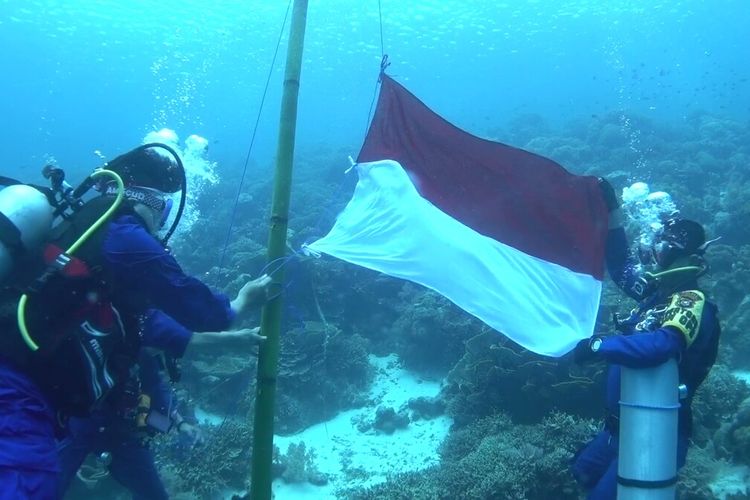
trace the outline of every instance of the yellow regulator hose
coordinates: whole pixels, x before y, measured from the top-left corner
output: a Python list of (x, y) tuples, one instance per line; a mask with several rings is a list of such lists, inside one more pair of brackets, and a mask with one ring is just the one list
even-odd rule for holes
[[(90, 175), (90, 179), (95, 179), (102, 176), (110, 176), (117, 184), (117, 192), (116, 199), (103, 215), (82, 234), (64, 253), (70, 255), (77, 251), (86, 241), (90, 236), (102, 226), (121, 205), (124, 195), (125, 190), (123, 181), (119, 175), (113, 171), (102, 169), (98, 169)], [(36, 351), (40, 348), (31, 337), (26, 324), (25, 315), (25, 311), (28, 298), (28, 294), (23, 294), (20, 299), (17, 310), (17, 322), (22, 338), (31, 351)]]

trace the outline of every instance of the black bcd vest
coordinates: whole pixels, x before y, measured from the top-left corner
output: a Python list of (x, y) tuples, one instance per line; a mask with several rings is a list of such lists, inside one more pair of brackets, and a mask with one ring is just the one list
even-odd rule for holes
[[(70, 218), (63, 221), (54, 228), (43, 251), (23, 256), (18, 262), (10, 279), (6, 281), (0, 294), (0, 356), (35, 381), (56, 409), (68, 415), (84, 416), (100, 402), (113, 386), (125, 378), (135, 360), (140, 346), (140, 336), (136, 318), (122, 316), (112, 303), (111, 283), (103, 264), (102, 247), (109, 223), (102, 224), (74, 254), (73, 259), (61, 270), (53, 271), (50, 265), (62, 251), (68, 248), (99, 219), (112, 203), (112, 197), (96, 197), (86, 203)], [(41, 348), (32, 352), (22, 339), (16, 319), (17, 303), (24, 292), (28, 295), (25, 317), (30, 335)]]

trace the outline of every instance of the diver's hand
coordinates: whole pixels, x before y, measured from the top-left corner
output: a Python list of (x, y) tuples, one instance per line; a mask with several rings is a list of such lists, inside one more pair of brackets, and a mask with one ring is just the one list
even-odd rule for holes
[(257, 327), (253, 328), (244, 328), (233, 330), (214, 332), (205, 332), (195, 333), (191, 339), (191, 343), (201, 345), (211, 344), (215, 345), (218, 344), (242, 346), (249, 344), (254, 345), (259, 344), (265, 341), (266, 337), (259, 334), (260, 328)]
[(250, 343), (254, 345), (263, 343), (268, 338), (259, 334), (260, 330), (259, 326), (254, 328), (245, 328), (234, 330), (230, 330), (223, 332), (218, 332), (223, 342), (224, 341), (236, 341), (239, 343)]
[(596, 335), (589, 338), (583, 339), (578, 343), (573, 352), (573, 359), (576, 364), (584, 364), (596, 361), (600, 359), (600, 355), (598, 353), (600, 347), (603, 341), (601, 336)]
[(231, 303), (231, 307), (236, 314), (240, 315), (248, 311), (250, 308), (263, 305), (268, 299), (268, 290), (272, 280), (270, 276), (264, 274), (258, 278), (247, 283), (240, 289), (236, 298)]
[(201, 445), (204, 443), (204, 439), (203, 434), (200, 428), (196, 425), (191, 424), (183, 420), (178, 426), (178, 430), (182, 439), (192, 447)]

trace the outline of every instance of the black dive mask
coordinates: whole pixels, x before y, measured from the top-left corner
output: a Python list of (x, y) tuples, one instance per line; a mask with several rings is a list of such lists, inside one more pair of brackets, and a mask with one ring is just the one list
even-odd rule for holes
[(683, 242), (676, 238), (662, 227), (653, 237), (651, 244), (640, 243), (638, 249), (638, 257), (640, 262), (644, 267), (660, 271), (666, 269), (673, 264), (676, 259), (682, 256), (686, 256), (690, 253)]

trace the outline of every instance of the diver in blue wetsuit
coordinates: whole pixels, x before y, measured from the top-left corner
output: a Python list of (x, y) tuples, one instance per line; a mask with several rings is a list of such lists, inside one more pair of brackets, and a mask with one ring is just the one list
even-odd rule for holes
[[(72, 417), (68, 424), (68, 435), (58, 445), (60, 468), (58, 479), (59, 497), (63, 497), (76, 473), (89, 453), (94, 453), (101, 457), (107, 457), (107, 468), (109, 473), (138, 499), (167, 499), (168, 495), (159, 477), (147, 439), (156, 430), (146, 423), (146, 418), (158, 415), (159, 431), (166, 432), (177, 420), (178, 414), (174, 413), (175, 399), (170, 387), (162, 379), (157, 359), (143, 351), (139, 357), (133, 378), (115, 387), (101, 409), (95, 410), (89, 417)], [(189, 429), (188, 424), (178, 426), (182, 433)]]
[[(716, 361), (720, 332), (717, 308), (699, 288), (697, 281), (707, 268), (704, 253), (708, 245), (701, 225), (689, 219), (673, 218), (666, 221), (650, 247), (641, 249), (638, 262), (630, 253), (624, 230), (621, 225), (621, 211), (612, 187), (605, 181), (602, 186), (611, 211), (606, 253), (608, 271), (613, 280), (625, 293), (639, 303), (626, 319), (617, 321), (616, 327), (621, 335), (597, 336), (581, 341), (575, 350), (574, 359), (579, 363), (600, 360), (610, 363), (607, 379), (604, 429), (575, 456), (572, 468), (577, 481), (587, 490), (589, 499), (615, 499), (617, 494), (619, 432), (620, 366), (639, 368), (656, 367), (671, 358), (678, 360), (679, 382), (687, 388), (678, 413), (677, 468), (684, 466), (692, 424), (691, 402), (696, 391)], [(651, 266), (656, 272), (641, 272), (644, 266)]]
[[(108, 164), (107, 168), (119, 174), (125, 183), (126, 202), (110, 220), (98, 227), (115, 196), (111, 186), (101, 186), (104, 195), (81, 203), (72, 217), (61, 223), (61, 235), (49, 238), (65, 250), (85, 233), (86, 239), (69, 261), (58, 268), (36, 295), (30, 295), (26, 314), (29, 330), (41, 348), (33, 350), (16, 321), (16, 309), (20, 295), (38, 284), (37, 275), (26, 276), (41, 257), (37, 255), (21, 255), (15, 262), (13, 275), (3, 282), (0, 318), (0, 498), (55, 498), (59, 492), (56, 437), (63, 437), (66, 418), (72, 415), (85, 416), (104, 399), (113, 387), (126, 379), (140, 352), (139, 318), (151, 307), (162, 310), (193, 331), (226, 331), (248, 310), (266, 299), (270, 278), (265, 276), (247, 283), (233, 300), (212, 291), (200, 281), (185, 274), (174, 258), (153, 235), (165, 221), (171, 205), (166, 195), (184, 188), (184, 173), (175, 152), (175, 162), (153, 151), (154, 145), (146, 145), (119, 157)], [(52, 257), (55, 263), (66, 256), (58, 251)]]
[(246, 349), (248, 344), (260, 342), (265, 339), (257, 334), (257, 329), (248, 329), (194, 334), (161, 311), (150, 309), (143, 319), (143, 348), (139, 357), (136, 373), (125, 383), (113, 390), (104, 407), (87, 418), (71, 418), (69, 425), (70, 435), (59, 444), (61, 471), (59, 478), (61, 498), (67, 490), (73, 478), (90, 452), (111, 459), (108, 470), (115, 479), (132, 493), (134, 499), (167, 499), (168, 495), (159, 477), (149, 445), (149, 438), (155, 434), (177, 429), (187, 442), (194, 443), (200, 440), (200, 431), (196, 425), (184, 419), (178, 411), (176, 398), (163, 376), (166, 370), (173, 382), (176, 376), (166, 365), (165, 360), (181, 358), (190, 344), (213, 344)]

